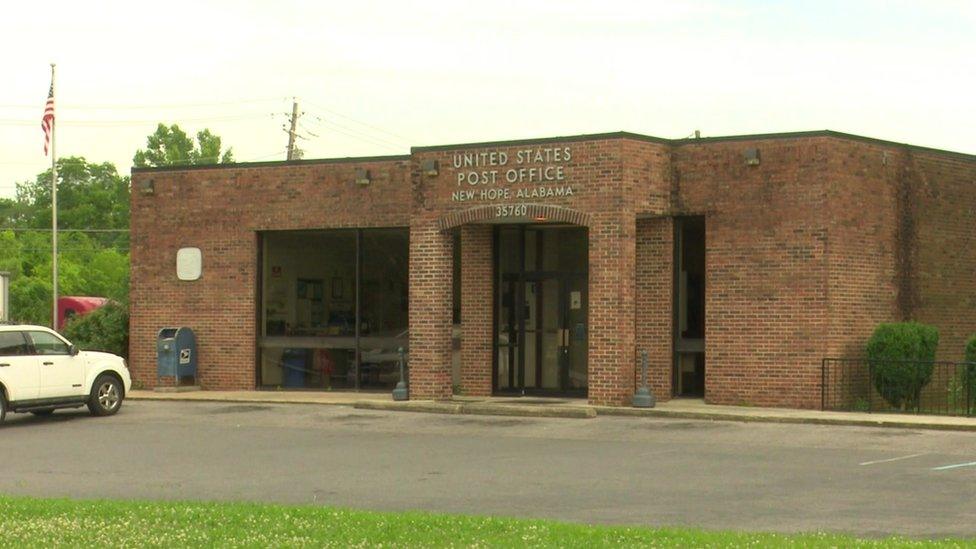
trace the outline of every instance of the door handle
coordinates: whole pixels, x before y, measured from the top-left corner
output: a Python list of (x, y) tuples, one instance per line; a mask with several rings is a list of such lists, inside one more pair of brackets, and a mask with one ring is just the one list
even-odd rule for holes
[(8, 363), (0, 363), (0, 367), (8, 367), (11, 365)]
[(43, 362), (44, 365), (52, 365), (55, 363), (51, 362), (47, 361), (48, 362)]

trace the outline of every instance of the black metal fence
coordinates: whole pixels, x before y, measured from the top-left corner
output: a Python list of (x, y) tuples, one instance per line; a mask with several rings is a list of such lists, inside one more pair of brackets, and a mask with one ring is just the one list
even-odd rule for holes
[[(939, 415), (976, 416), (976, 362), (926, 361), (897, 361), (885, 360), (884, 364), (866, 359), (843, 359), (827, 358), (822, 360), (822, 410), (874, 412), (900, 412)], [(904, 382), (897, 387), (892, 385), (890, 379), (878, 374), (885, 367), (897, 366), (910, 378), (913, 373), (917, 382), (908, 384), (910, 388), (906, 390)], [(931, 368), (931, 373), (927, 382), (923, 382), (926, 373)]]

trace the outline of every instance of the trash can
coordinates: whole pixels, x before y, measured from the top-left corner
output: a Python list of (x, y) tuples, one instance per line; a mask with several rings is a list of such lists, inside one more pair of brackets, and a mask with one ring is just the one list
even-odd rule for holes
[(157, 381), (166, 377), (170, 377), (174, 379), (176, 385), (179, 386), (184, 378), (197, 378), (197, 352), (195, 335), (189, 327), (178, 327), (176, 328), (162, 328), (157, 334)]
[(289, 348), (284, 350), (282, 354), (283, 386), (288, 387), (304, 387), (307, 367), (307, 353), (306, 349), (293, 349)]

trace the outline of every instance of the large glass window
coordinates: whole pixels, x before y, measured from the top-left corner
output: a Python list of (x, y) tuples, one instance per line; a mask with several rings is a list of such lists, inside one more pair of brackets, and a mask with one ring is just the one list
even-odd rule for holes
[(262, 385), (289, 388), (343, 389), (348, 388), (392, 388), (398, 379), (398, 348), (407, 346), (408, 231), (404, 229), (351, 229), (347, 230), (273, 232), (262, 235), (262, 323), (260, 381)]
[(706, 234), (704, 217), (681, 217), (675, 219), (675, 257), (677, 264), (675, 272), (675, 355), (674, 394), (684, 396), (704, 396), (705, 386), (705, 332)]
[(399, 378), (398, 363), (398, 350), (401, 346), (406, 351), (408, 335), (408, 261), (409, 235), (407, 230), (395, 229), (361, 231), (361, 254), (360, 341), (360, 387), (382, 389), (394, 387)]

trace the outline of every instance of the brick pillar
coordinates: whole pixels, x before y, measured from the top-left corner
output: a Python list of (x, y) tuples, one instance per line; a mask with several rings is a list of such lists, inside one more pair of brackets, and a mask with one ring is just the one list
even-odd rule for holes
[(452, 395), (452, 374), (451, 370), (452, 350), (452, 311), (453, 243), (451, 234), (439, 231), (433, 221), (420, 218), (411, 223), (410, 231), (409, 282), (409, 386), (411, 399), (450, 399)]
[(470, 225), (461, 227), (461, 387), (463, 395), (489, 396), (492, 391), (492, 301), (493, 297), (492, 262), (492, 231), (490, 225)]
[(635, 317), (636, 217), (626, 211), (593, 216), (589, 231), (589, 324), (588, 391), (590, 403), (596, 405), (625, 406), (630, 404), (635, 388)]
[(640, 351), (649, 351), (648, 383), (657, 401), (668, 401), (672, 395), (673, 347), (673, 248), (673, 218), (663, 217), (637, 221), (636, 262), (636, 308), (635, 312), (637, 360), (636, 381), (640, 382)]

